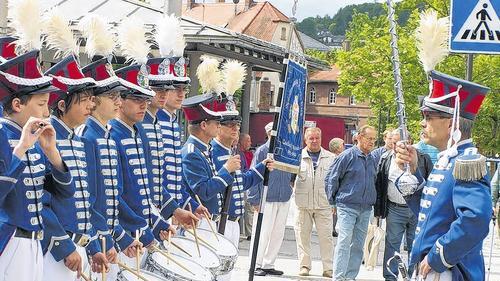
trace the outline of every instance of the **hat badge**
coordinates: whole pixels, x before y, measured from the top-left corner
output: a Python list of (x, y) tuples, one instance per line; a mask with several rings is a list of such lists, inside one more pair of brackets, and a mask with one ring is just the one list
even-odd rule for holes
[(142, 87), (147, 89), (149, 87), (149, 83), (148, 74), (149, 73), (148, 68), (146, 65), (141, 65), (140, 69), (137, 75), (137, 81), (138, 85)]
[(110, 77), (115, 76), (116, 76), (115, 72), (114, 71), (111, 63), (112, 57), (111, 55), (107, 57), (107, 64), (106, 62), (105, 67), (106, 71)]
[(166, 75), (170, 74), (170, 60), (168, 58), (164, 58), (160, 64), (159, 63), (158, 70), (158, 74), (161, 75)]
[(176, 76), (179, 77), (184, 77), (186, 76), (185, 69), (185, 65), (186, 61), (185, 61), (184, 57), (182, 57), (175, 63), (174, 67), (174, 71)]

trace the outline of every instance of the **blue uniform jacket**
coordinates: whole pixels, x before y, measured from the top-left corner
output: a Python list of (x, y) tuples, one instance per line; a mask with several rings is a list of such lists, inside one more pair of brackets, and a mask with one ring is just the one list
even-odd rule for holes
[(171, 168), (165, 165), (165, 161), (166, 157), (165, 152), (165, 146), (160, 125), (157, 118), (147, 110), (145, 117), (139, 128), (141, 138), (144, 142), (145, 153), (150, 177), (150, 182), (152, 182), (153, 202), (160, 210), (160, 212), (165, 219), (169, 218), (172, 214), (174, 210), (180, 206), (185, 207), (190, 202), (193, 208), (197, 208), (198, 205), (192, 201), (188, 192), (181, 189), (180, 194), (180, 199), (176, 200), (169, 192), (167, 188), (167, 182), (165, 178), (165, 170)]
[[(26, 152), (26, 156), (20, 159), (12, 155), (10, 150), (16, 146), (21, 136), (22, 129), (19, 125), (12, 121), (7, 119), (0, 119), (1, 129), (4, 135), (8, 140), (8, 146), (2, 145), (0, 149), (7, 149), (4, 154), (12, 156), (9, 170), (7, 170), (4, 180), (5, 185), (2, 183), (0, 191), (0, 253), (2, 252), (14, 231), (17, 227), (30, 231), (35, 231), (44, 230), (45, 239), (50, 239), (53, 243), (62, 237), (67, 238), (66, 232), (58, 233), (49, 228), (50, 220), (45, 217), (45, 208), (43, 208), (43, 202), (49, 192), (55, 198), (72, 198), (75, 190), (72, 184), (72, 178), (69, 170), (62, 172), (52, 168), (49, 162), (38, 143), (37, 143)], [(73, 243), (62, 243), (59, 245), (63, 248), (75, 249)]]
[[(101, 251), (100, 242), (97, 235), (109, 236), (109, 231), (106, 225), (105, 219), (98, 213), (94, 207), (96, 190), (96, 170), (92, 168), (96, 163), (94, 150), (92, 145), (75, 134), (74, 130), (70, 128), (61, 120), (55, 116), (51, 116), (50, 120), (56, 132), (56, 137), (57, 147), (63, 160), (68, 167), (73, 177), (73, 183), (75, 186), (75, 192), (73, 198), (61, 200), (57, 198), (47, 198), (47, 205), (54, 213), (63, 229), (67, 232), (75, 234), (84, 234), (88, 235), (91, 241), (86, 248), (89, 253), (93, 255)], [(57, 260), (61, 257), (65, 257), (72, 252), (62, 250), (60, 251), (54, 248), (49, 249), (49, 241), (43, 240), (44, 250), (50, 251)]]
[(365, 155), (356, 145), (340, 153), (334, 160), (328, 171), (325, 181), (325, 189), (328, 200), (331, 205), (344, 206), (357, 209), (367, 209), (374, 205), (376, 201), (376, 190), (375, 185), (377, 164), (375, 157), (371, 154)]
[[(292, 188), (292, 175), (291, 173), (275, 169), (269, 173), (269, 186), (266, 198), (266, 202), (288, 202), (290, 199), (293, 191)], [(249, 203), (253, 206), (259, 205), (262, 196), (263, 190), (263, 184), (262, 182), (254, 186), (249, 189), (247, 198)], [(255, 167), (265, 159), (266, 159), (269, 151), (269, 146), (270, 144), (269, 141), (258, 147), (254, 155), (251, 166)]]
[[(253, 167), (243, 174), (240, 169), (235, 172), (235, 180), (232, 185), (232, 196), (229, 208), (229, 216), (234, 217), (240, 217), (244, 212), (244, 192), (253, 186), (261, 182), (262, 182), (265, 168), (264, 164), (260, 163)], [(211, 142), (212, 148), (212, 155), (214, 163), (216, 169), (221, 169), (231, 155), (231, 149), (225, 146), (214, 138)], [(243, 163), (246, 159), (241, 159)]]
[[(110, 132), (111, 138), (116, 142), (120, 163), (121, 171), (123, 178), (123, 193), (122, 197), (129, 207), (138, 215), (145, 219), (148, 225), (148, 229), (143, 232), (141, 238), (141, 242), (145, 245), (150, 244), (155, 237), (160, 242), (159, 231), (168, 229), (169, 225), (161, 216), (158, 209), (154, 205), (152, 199), (151, 185), (148, 170), (144, 147), (138, 131), (137, 126), (131, 127), (119, 119), (113, 119), (108, 122), (111, 126)], [(152, 238), (151, 234), (155, 235)]]
[(410, 267), (423, 260), (427, 254), (430, 266), (437, 272), (442, 272), (450, 268), (453, 274), (453, 280), (485, 280), (485, 267), (482, 252), (482, 243), (489, 231), (489, 224), (492, 212), (492, 208), (488, 178), (474, 181), (461, 181), (454, 178), (452, 173), (456, 158), (464, 153), (465, 149), (473, 147), (471, 140), (466, 140), (459, 143), (457, 156), (450, 158), (449, 164), (445, 167), (440, 167), (437, 163), (425, 182), (418, 171), (416, 176), (422, 181), (421, 188), (411, 196), (406, 198), (409, 206), (418, 218), (415, 238), (410, 260)]
[[(123, 182), (121, 165), (115, 141), (110, 138), (109, 127), (105, 127), (97, 120), (91, 115), (79, 133), (89, 142), (95, 147), (95, 159), (96, 157), (95, 169), (101, 172), (96, 175), (96, 197), (95, 208), (105, 219), (108, 227), (119, 249), (123, 250), (127, 248), (133, 241), (131, 234), (136, 232), (136, 230), (147, 229), (148, 225), (144, 219), (134, 213), (122, 198), (123, 190)], [(113, 241), (108, 241), (106, 245), (113, 246)]]
[[(188, 191), (182, 187), (182, 158), (181, 151), (182, 147), (181, 138), (181, 131), (175, 115), (173, 116), (165, 110), (160, 110), (157, 114), (158, 121), (160, 125), (164, 144), (165, 157), (164, 180), (168, 190), (172, 197), (179, 202), (183, 200), (183, 194)], [(184, 206), (187, 200), (184, 200), (184, 204), (179, 204)], [(192, 203), (192, 200), (188, 201)]]
[(186, 189), (189, 188), (193, 193), (198, 195), (204, 206), (208, 209), (210, 213), (216, 215), (220, 214), (222, 203), (222, 195), (225, 191), (227, 186), (233, 184), (234, 178), (224, 167), (217, 170), (213, 163), (210, 149), (208, 144), (203, 143), (200, 139), (190, 134), (182, 150), (183, 184)]

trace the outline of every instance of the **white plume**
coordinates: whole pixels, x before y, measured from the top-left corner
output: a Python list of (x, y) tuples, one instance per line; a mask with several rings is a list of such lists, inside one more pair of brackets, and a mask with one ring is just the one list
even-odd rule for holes
[(119, 43), (122, 53), (125, 57), (127, 61), (133, 61), (139, 64), (146, 64), (150, 50), (151, 45), (147, 42), (148, 38), (146, 35), (146, 31), (144, 27), (144, 23), (137, 18), (125, 18), (120, 24), (118, 30), (118, 37)]
[(246, 68), (244, 64), (236, 60), (228, 60), (222, 67), (223, 83), (225, 90), (226, 95), (234, 95), (235, 92), (243, 86), (244, 80), (246, 76)]
[(448, 52), (449, 18), (438, 18), (437, 12), (433, 10), (424, 11), (420, 16), (420, 23), (416, 30), (417, 47), (419, 51), (419, 58), (423, 66), (426, 73), (427, 73), (434, 69), (436, 65), (440, 62), (447, 56)]
[(19, 38), (15, 43), (18, 49), (18, 53), (41, 49), (42, 43), (41, 37), (42, 31), (41, 9), (38, 0), (10, 0), (8, 3), (8, 16), (10, 19), (10, 27), (14, 29), (13, 33)]
[(83, 36), (87, 38), (85, 50), (90, 59), (95, 55), (107, 56), (113, 54), (115, 46), (115, 36), (111, 30), (111, 26), (102, 16), (95, 14), (91, 14), (86, 16), (80, 21), (80, 25), (83, 35)]
[(43, 20), (43, 24), (45, 36), (45, 40), (47, 43), (48, 49), (52, 49), (56, 51), (54, 57), (54, 58), (58, 58), (67, 56), (71, 54), (78, 55), (79, 51), (79, 47), (76, 40), (73, 35), (69, 22), (62, 14), (59, 9), (55, 8), (47, 12), (44, 16)]
[(163, 17), (157, 22), (155, 31), (154, 36), (155, 41), (159, 49), (161, 57), (178, 56), (182, 56), (184, 51), (185, 43), (183, 29), (182, 30), (180, 19), (173, 14)]
[(199, 79), (200, 84), (204, 93), (208, 93), (212, 92), (221, 93), (221, 83), (222, 77), (221, 73), (219, 69), (219, 61), (213, 57), (205, 56), (201, 56), (202, 62), (198, 67), (196, 73)]

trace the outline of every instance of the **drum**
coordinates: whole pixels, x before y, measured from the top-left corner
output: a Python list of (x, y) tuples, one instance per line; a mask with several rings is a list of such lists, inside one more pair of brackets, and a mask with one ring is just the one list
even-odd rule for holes
[[(122, 270), (118, 275), (117, 280), (120, 281), (135, 281), (140, 280), (136, 275), (128, 271), (124, 270)], [(141, 270), (141, 276), (150, 281), (166, 281), (167, 279), (153, 273), (143, 270)]]
[(165, 256), (158, 252), (154, 252), (148, 256), (144, 270), (146, 270), (162, 276), (165, 280), (174, 281), (214, 281), (215, 279), (214, 275), (207, 269), (197, 263), (193, 261), (178, 255), (171, 254), (173, 258), (191, 271), (192, 273), (187, 271), (173, 262), (168, 260)]
[[(222, 267), (221, 274), (225, 274), (233, 270), (236, 261), (238, 256), (238, 249), (229, 239), (222, 235), (218, 233), (216, 233), (218, 240), (215, 237), (213, 233), (209, 230), (198, 228), (197, 231), (197, 235), (202, 238), (209, 243), (212, 247), (216, 248), (215, 251), (220, 258), (222, 262)], [(194, 240), (193, 235), (189, 232), (184, 233), (189, 239)], [(205, 243), (200, 242), (200, 246)], [(210, 249), (215, 250), (211, 248), (211, 246)]]
[[(176, 247), (172, 245), (170, 245), (169, 251), (174, 254), (181, 256), (194, 261), (199, 264), (211, 271), (215, 276), (220, 275), (222, 271), (222, 264), (221, 260), (215, 251), (210, 248), (204, 244), (200, 243), (200, 248), (201, 258), (198, 254), (196, 243), (192, 240), (185, 237), (173, 237), (172, 242), (179, 246), (191, 255), (191, 257)], [(167, 248), (168, 242), (164, 240), (163, 245)]]

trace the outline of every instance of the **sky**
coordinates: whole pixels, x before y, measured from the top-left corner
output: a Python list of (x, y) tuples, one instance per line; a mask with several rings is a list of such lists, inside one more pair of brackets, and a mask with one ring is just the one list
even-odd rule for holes
[[(315, 0), (298, 0), (296, 18), (300, 21), (307, 17), (313, 16), (314, 17), (317, 15), (323, 16), (327, 14), (331, 16), (334, 16), (338, 10), (342, 7), (352, 4), (358, 4), (372, 2), (381, 2), (381, 0)], [(266, 0), (270, 2), (288, 16), (291, 16), (292, 12), (292, 7), (295, 0)]]

